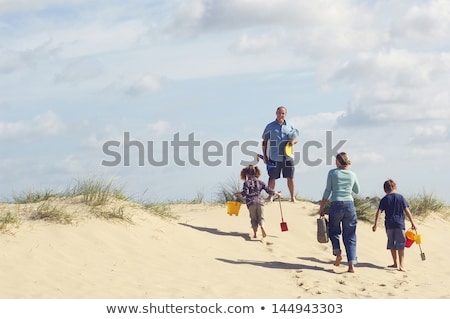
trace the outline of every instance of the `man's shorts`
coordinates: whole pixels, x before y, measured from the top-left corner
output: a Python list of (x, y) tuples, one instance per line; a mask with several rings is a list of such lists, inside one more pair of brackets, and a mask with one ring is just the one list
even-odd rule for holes
[(267, 163), (275, 166), (269, 169), (271, 170), (268, 171), (269, 179), (276, 179), (280, 178), (282, 172), (283, 177), (286, 178), (293, 178), (295, 170), (294, 161), (285, 159), (281, 162), (270, 161)]

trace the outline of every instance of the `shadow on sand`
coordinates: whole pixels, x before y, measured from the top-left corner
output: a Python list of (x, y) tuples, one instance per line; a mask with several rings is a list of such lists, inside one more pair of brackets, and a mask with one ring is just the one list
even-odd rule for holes
[(219, 261), (232, 264), (246, 264), (261, 267), (273, 269), (279, 269), (298, 270), (302, 270), (306, 269), (313, 270), (327, 270), (321, 267), (302, 264), (292, 263), (288, 263), (277, 261), (266, 261), (244, 260), (240, 259), (236, 260), (233, 260), (221, 258), (215, 258)]
[(231, 232), (225, 232), (218, 230), (220, 229), (214, 228), (204, 227), (191, 225), (183, 223), (179, 223), (179, 225), (180, 225), (192, 228), (199, 231), (207, 232), (211, 234), (222, 236), (240, 237), (246, 240), (247, 241), (252, 241), (249, 233)]
[[(279, 261), (266, 261), (244, 260), (240, 259), (236, 260), (232, 260), (223, 258), (216, 258), (216, 260), (223, 262), (237, 265), (240, 264), (246, 264), (261, 267), (275, 269), (300, 270), (313, 270), (324, 271), (330, 273), (336, 273), (334, 268), (329, 267), (333, 265), (331, 260), (326, 261), (320, 260), (314, 257), (296, 257), (299, 259), (315, 263), (323, 264), (328, 266), (327, 268), (314, 265), (310, 265), (301, 263), (287, 263)], [(370, 263), (358, 263), (357, 267), (361, 268), (362, 267), (378, 269), (384, 269), (384, 267), (377, 266)]]
[[(327, 261), (320, 260), (314, 257), (296, 257), (299, 259), (313, 262), (325, 264), (330, 265), (328, 264), (332, 263), (334, 262), (330, 259), (331, 260)], [(362, 268), (383, 269), (386, 268), (381, 266), (375, 265), (371, 263), (358, 262), (357, 266), (355, 267)], [(347, 264), (347, 263), (343, 261), (341, 264)]]

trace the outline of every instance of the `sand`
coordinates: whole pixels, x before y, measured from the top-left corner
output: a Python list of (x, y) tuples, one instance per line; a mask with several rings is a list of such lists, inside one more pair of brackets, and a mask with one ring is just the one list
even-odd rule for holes
[[(211, 204), (172, 204), (171, 211), (176, 219), (161, 218), (133, 204), (121, 203), (124, 210), (134, 223), (85, 216), (68, 225), (49, 222), (24, 220), (18, 227), (0, 234), (0, 298), (91, 299), (140, 299), (144, 298), (167, 299), (195, 298), (232, 299), (250, 298), (255, 299), (439, 299), (450, 297), (450, 258), (447, 233), (450, 228), (448, 222), (436, 214), (415, 222), (423, 239), (421, 247), (426, 257), (425, 262), (421, 259), (419, 246), (415, 244), (405, 250), (405, 273), (385, 267), (392, 263), (390, 252), (386, 248), (386, 237), (381, 220), (377, 232), (372, 232), (371, 223), (359, 221), (357, 229), (357, 248), (358, 262), (355, 273), (348, 273), (345, 252), (340, 267), (333, 266), (331, 243), (321, 244), (316, 239), (317, 204), (302, 201), (294, 203), (282, 201), (282, 209), (289, 230), (282, 233), (279, 202), (270, 203), (265, 206), (267, 238), (252, 239), (247, 207), (242, 206), (238, 216), (228, 216), (225, 205)], [(30, 211), (18, 205), (0, 204), (0, 213)], [(76, 203), (66, 203), (65, 209), (78, 213), (84, 208)]]

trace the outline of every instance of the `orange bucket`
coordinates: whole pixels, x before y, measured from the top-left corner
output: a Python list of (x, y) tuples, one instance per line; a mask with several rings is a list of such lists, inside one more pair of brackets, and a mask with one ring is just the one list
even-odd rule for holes
[(233, 215), (238, 216), (241, 204), (240, 202), (234, 201), (228, 201), (227, 204), (227, 213), (231, 216)]
[(409, 239), (413, 241), (415, 241), (415, 234), (412, 229), (408, 229), (405, 233), (407, 239)]

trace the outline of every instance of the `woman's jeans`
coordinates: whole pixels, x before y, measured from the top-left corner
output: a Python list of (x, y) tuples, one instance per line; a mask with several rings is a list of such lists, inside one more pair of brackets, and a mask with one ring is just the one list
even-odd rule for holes
[(334, 256), (341, 255), (340, 240), (341, 229), (342, 232), (343, 241), (347, 256), (348, 263), (354, 265), (357, 263), (356, 250), (356, 232), (357, 218), (355, 206), (353, 201), (332, 201), (329, 210), (329, 235), (332, 245)]

